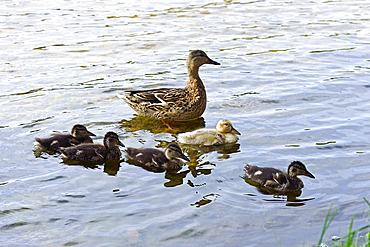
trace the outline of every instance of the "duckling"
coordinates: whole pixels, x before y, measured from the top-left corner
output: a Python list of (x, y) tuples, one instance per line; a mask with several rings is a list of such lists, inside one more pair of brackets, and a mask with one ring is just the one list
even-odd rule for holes
[(152, 148), (137, 149), (135, 148), (127, 148), (126, 152), (129, 158), (134, 161), (146, 166), (153, 167), (158, 167), (164, 169), (179, 169), (185, 163), (181, 159), (188, 161), (190, 161), (190, 159), (184, 155), (181, 149), (178, 145), (174, 144), (170, 144), (166, 147), (164, 152), (160, 150)]
[(202, 115), (206, 108), (206, 93), (205, 88), (198, 74), (199, 67), (205, 64), (209, 64), (220, 65), (220, 63), (214, 61), (208, 57), (204, 51), (199, 50), (195, 50), (190, 52), (186, 62), (189, 77), (187, 85), (185, 88), (167, 88), (147, 90), (133, 90), (125, 91), (124, 95), (118, 94), (118, 97), (124, 100), (134, 110), (140, 115), (160, 119), (166, 124), (165, 120), (190, 120), (198, 118)]
[(86, 127), (82, 125), (78, 124), (74, 125), (72, 129), (71, 134), (57, 134), (52, 136), (48, 138), (35, 138), (35, 147), (43, 150), (54, 151), (58, 151), (60, 147), (68, 147), (76, 145), (83, 143), (93, 143), (93, 141), (90, 136), (96, 136), (92, 132), (88, 131)]
[(222, 119), (217, 122), (216, 129), (205, 128), (199, 129), (191, 132), (183, 133), (178, 135), (178, 142), (185, 144), (201, 145), (205, 146), (218, 145), (228, 144), (237, 142), (238, 138), (237, 135), (242, 135), (235, 129), (234, 129), (230, 121), (225, 119)]
[(60, 152), (62, 153), (62, 157), (67, 159), (83, 161), (94, 161), (94, 162), (106, 160), (115, 160), (120, 159), (121, 153), (117, 145), (124, 147), (124, 145), (119, 139), (118, 135), (113, 132), (107, 132), (105, 136), (103, 141), (104, 145), (99, 144), (85, 143), (70, 147), (61, 147)]
[(303, 182), (296, 176), (303, 175), (314, 179), (315, 177), (308, 171), (303, 163), (299, 161), (293, 161), (288, 168), (288, 173), (279, 170), (274, 168), (253, 166), (247, 164), (244, 169), (247, 177), (248, 178), (262, 186), (268, 188), (273, 189), (277, 191), (286, 191), (284, 192), (293, 191), (297, 191), (301, 190), (304, 186)]

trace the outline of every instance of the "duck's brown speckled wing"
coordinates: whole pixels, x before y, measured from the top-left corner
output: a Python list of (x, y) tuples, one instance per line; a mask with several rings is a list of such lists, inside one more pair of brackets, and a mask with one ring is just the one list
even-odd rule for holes
[(124, 97), (132, 103), (140, 104), (145, 102), (153, 105), (158, 104), (169, 104), (174, 102), (178, 100), (180, 98), (178, 97), (183, 97), (184, 93), (183, 89), (177, 88), (160, 88), (162, 89), (144, 90), (137, 90), (125, 91)]

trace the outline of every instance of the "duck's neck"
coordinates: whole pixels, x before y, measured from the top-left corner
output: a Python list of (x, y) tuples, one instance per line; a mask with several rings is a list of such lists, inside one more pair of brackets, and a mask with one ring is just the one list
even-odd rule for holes
[(200, 88), (204, 89), (204, 86), (199, 76), (199, 66), (194, 66), (188, 65), (188, 77), (189, 75), (187, 87), (196, 88)]

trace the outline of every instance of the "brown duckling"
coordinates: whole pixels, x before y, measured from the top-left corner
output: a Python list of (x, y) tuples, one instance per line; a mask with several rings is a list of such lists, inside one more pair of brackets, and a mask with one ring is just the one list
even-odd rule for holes
[(107, 132), (105, 136), (103, 141), (104, 145), (98, 144), (87, 143), (77, 145), (72, 147), (60, 148), (60, 152), (62, 153), (62, 157), (67, 159), (83, 161), (92, 161), (115, 160), (120, 159), (121, 153), (117, 145), (124, 147), (124, 145), (119, 139), (118, 135), (113, 132)]
[(181, 159), (188, 161), (191, 161), (183, 153), (181, 149), (178, 145), (174, 144), (169, 144), (164, 151), (152, 148), (137, 149), (135, 148), (127, 148), (126, 152), (129, 158), (134, 161), (146, 166), (151, 167), (158, 167), (164, 169), (179, 169), (185, 163)]
[(304, 186), (303, 182), (296, 176), (303, 175), (312, 178), (316, 178), (308, 171), (303, 163), (299, 161), (293, 161), (288, 168), (288, 173), (279, 170), (274, 168), (253, 166), (247, 164), (244, 169), (247, 177), (253, 181), (264, 187), (284, 192), (293, 191), (297, 191), (301, 190)]
[(76, 145), (83, 143), (93, 143), (93, 141), (90, 136), (96, 136), (92, 132), (88, 131), (86, 127), (82, 125), (78, 124), (74, 125), (72, 129), (71, 134), (57, 134), (52, 136), (48, 138), (35, 138), (35, 147), (43, 150), (54, 151), (58, 151), (60, 147), (68, 147)]
[(204, 128), (200, 129), (190, 132), (183, 133), (178, 135), (178, 143), (197, 145), (209, 146), (214, 145), (220, 145), (233, 143), (237, 142), (239, 133), (236, 129), (234, 129), (230, 121), (225, 119), (222, 119), (218, 121), (215, 129), (208, 128)]
[(206, 109), (206, 93), (204, 85), (200, 78), (198, 73), (199, 67), (205, 64), (209, 64), (220, 65), (220, 63), (214, 61), (208, 57), (204, 51), (199, 50), (195, 50), (190, 52), (186, 62), (189, 76), (187, 86), (184, 88), (166, 88), (147, 90), (133, 90), (125, 91), (124, 94), (118, 94), (118, 97), (122, 99), (134, 110), (140, 115), (165, 120), (191, 120), (200, 117)]

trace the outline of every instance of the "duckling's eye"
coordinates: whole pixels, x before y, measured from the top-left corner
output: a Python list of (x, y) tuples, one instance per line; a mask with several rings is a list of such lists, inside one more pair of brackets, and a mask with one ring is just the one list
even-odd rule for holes
[(297, 169), (295, 168), (294, 167), (292, 171), (294, 172), (297, 172)]

